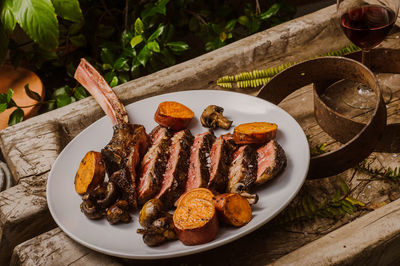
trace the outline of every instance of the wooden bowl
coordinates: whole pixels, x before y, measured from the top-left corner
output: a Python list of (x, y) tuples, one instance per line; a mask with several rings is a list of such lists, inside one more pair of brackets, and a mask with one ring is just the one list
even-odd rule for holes
[[(20, 67), (16, 69), (10, 65), (5, 64), (0, 67), (0, 93), (7, 93), (10, 87), (14, 92), (13, 99), (19, 107), (28, 106), (32, 107), (21, 108), (24, 112), (24, 119), (28, 118), (34, 115), (38, 110), (40, 106), (31, 106), (38, 102), (28, 97), (25, 91), (24, 85), (29, 84), (29, 88), (39, 94), (43, 99), (44, 93), (44, 88), (42, 83), (39, 77), (34, 73), (24, 68)], [(9, 115), (16, 109), (15, 107), (6, 110), (0, 114), (0, 129), (5, 129), (8, 125)]]

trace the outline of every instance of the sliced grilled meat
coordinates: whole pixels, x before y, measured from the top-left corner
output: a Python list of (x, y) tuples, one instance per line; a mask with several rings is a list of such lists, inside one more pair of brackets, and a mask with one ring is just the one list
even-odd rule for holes
[(210, 150), (215, 138), (214, 134), (211, 132), (205, 132), (197, 135), (194, 139), (193, 144), (191, 148), (189, 164), (188, 175), (186, 185), (185, 192), (189, 191), (194, 188), (207, 187), (208, 182), (210, 174), (209, 170), (210, 166)]
[(153, 197), (160, 191), (162, 179), (164, 174), (169, 152), (170, 140), (172, 132), (166, 128), (159, 126), (157, 126), (150, 134), (152, 145), (144, 156), (141, 162), (139, 173), (138, 194), (138, 203), (143, 204), (147, 201)]
[(189, 163), (190, 152), (190, 148), (193, 142), (193, 136), (190, 131), (186, 129), (175, 133), (171, 139), (171, 143), (169, 151), (169, 157), (167, 162), (166, 169), (164, 174), (160, 192), (156, 196), (155, 198), (159, 198), (167, 208), (171, 207), (184, 191), (187, 178), (187, 171)]
[(210, 153), (210, 175), (209, 179), (208, 186), (211, 190), (216, 191), (220, 193), (224, 193), (226, 191), (228, 176), (229, 167), (231, 163), (232, 159), (232, 147), (229, 142), (223, 136), (219, 136), (215, 141), (212, 146)]
[(233, 160), (229, 169), (228, 180), (227, 192), (240, 194), (243, 192), (248, 192), (251, 190), (252, 186), (256, 179), (257, 165), (256, 151), (252, 147), (248, 145), (244, 145), (239, 148), (233, 155)]
[(266, 182), (276, 176), (285, 168), (287, 163), (287, 159), (284, 151), (282, 147), (274, 140), (272, 140), (265, 145), (257, 149), (257, 162), (258, 166), (257, 173), (257, 177), (255, 183), (256, 185), (260, 185)]

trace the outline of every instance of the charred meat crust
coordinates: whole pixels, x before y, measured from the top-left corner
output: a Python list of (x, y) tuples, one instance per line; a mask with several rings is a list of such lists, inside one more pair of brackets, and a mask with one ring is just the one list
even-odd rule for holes
[[(278, 175), (284, 170), (287, 164), (287, 160), (285, 152), (283, 148), (278, 144), (276, 140), (271, 140), (269, 143), (262, 147), (257, 150), (258, 157), (263, 156), (274, 156), (268, 159), (272, 162), (266, 169), (262, 169), (262, 162), (259, 162), (264, 158), (258, 158), (258, 166), (262, 172), (257, 174), (257, 178), (255, 182), (256, 185), (261, 185)], [(264, 155), (262, 149), (265, 148), (273, 149), (270, 154)], [(265, 146), (270, 145), (270, 148)]]
[(227, 191), (233, 193), (250, 192), (256, 179), (257, 169), (257, 157), (256, 152), (250, 145), (246, 145), (241, 147), (235, 152), (233, 160), (229, 170), (228, 181), (228, 186)]
[[(172, 172), (172, 176), (166, 176), (168, 169), (164, 173), (162, 186), (160, 193), (155, 197), (160, 199), (167, 208), (172, 207), (174, 202), (178, 199), (183, 192), (185, 188), (187, 177), (187, 170), (189, 165), (190, 151), (194, 138), (190, 131), (187, 128), (179, 139), (179, 147), (177, 147), (179, 150), (178, 156), (175, 158), (171, 158), (171, 149), (173, 145), (173, 139), (171, 139), (170, 154), (167, 164), (167, 168), (170, 167), (174, 167), (174, 171)], [(172, 182), (168, 184), (168, 187), (163, 187), (166, 183), (165, 180), (172, 177)], [(174, 137), (182, 131), (178, 131), (180, 132), (175, 133)]]
[(211, 166), (210, 169), (210, 180), (209, 178), (208, 188), (219, 193), (223, 193), (226, 191), (228, 176), (229, 167), (232, 161), (232, 148), (231, 144), (222, 137), (219, 137), (214, 143), (212, 147), (212, 151), (210, 153)]
[(132, 212), (137, 210), (137, 197), (136, 184), (132, 182), (130, 171), (125, 167), (115, 172), (109, 177), (110, 181), (115, 183), (116, 184), (118, 189), (121, 193), (121, 198), (122, 200), (126, 200), (128, 202), (129, 208)]
[(139, 173), (138, 198), (138, 203), (141, 205), (145, 203), (148, 200), (154, 197), (160, 190), (162, 182), (163, 175), (165, 171), (169, 153), (168, 151), (170, 144), (171, 140), (170, 139), (173, 134), (171, 130), (158, 126), (151, 132), (150, 137), (152, 144), (142, 161), (141, 166)]
[(149, 139), (145, 131), (145, 127), (141, 125), (124, 123), (125, 124), (118, 124), (113, 127), (113, 136), (109, 143), (101, 150), (101, 152), (105, 162), (108, 175), (110, 176), (116, 171), (123, 168), (127, 162), (132, 149), (135, 148), (139, 149), (139, 154), (142, 156), (147, 149), (149, 143)]

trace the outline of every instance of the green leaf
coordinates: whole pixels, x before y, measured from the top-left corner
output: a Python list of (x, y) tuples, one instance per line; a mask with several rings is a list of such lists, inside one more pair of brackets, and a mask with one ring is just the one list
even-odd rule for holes
[(18, 108), (12, 112), (9, 118), (8, 125), (12, 126), (13, 125), (18, 123), (22, 121), (24, 117), (24, 113), (22, 109), (20, 108)]
[(12, 99), (12, 97), (14, 93), (12, 89), (9, 89), (7, 95), (7, 103), (10, 103)]
[(114, 56), (110, 49), (106, 48), (102, 48), (100, 53), (100, 57), (103, 63), (113, 65), (114, 61)]
[(277, 13), (280, 9), (281, 8), (281, 4), (279, 3), (275, 3), (266, 11), (260, 14), (259, 17), (261, 20), (265, 20), (277, 14)]
[(224, 32), (221, 32), (219, 35), (219, 37), (221, 41), (222, 42), (223, 42), (227, 39), (228, 35)]
[(351, 203), (353, 205), (357, 205), (363, 207), (366, 205), (362, 202), (349, 196), (345, 198), (345, 199)]
[(127, 71), (129, 70), (128, 59), (127, 59), (123, 57), (119, 57), (114, 63), (113, 67), (115, 70), (119, 70), (123, 69), (121, 70)]
[(152, 33), (148, 39), (148, 42), (154, 41), (157, 38), (162, 35), (166, 28), (165, 25), (160, 24), (158, 28)]
[(149, 50), (147, 46), (144, 46), (139, 53), (137, 57), (138, 62), (145, 67), (146, 64), (150, 57), (152, 53), (151, 54), (151, 50)]
[(17, 21), (21, 27), (29, 36), (33, 40), (41, 46), (46, 49), (51, 50), (55, 49), (58, 45), (58, 40), (59, 34), (58, 23), (55, 12), (54, 8), (50, 0), (13, 0), (13, 12)]
[(114, 76), (110, 83), (110, 86), (111, 88), (117, 86), (118, 84), (118, 77), (116, 76)]
[(73, 102), (72, 98), (70, 96), (66, 95), (61, 95), (56, 98), (56, 102), (57, 108), (59, 108), (67, 105)]
[(165, 45), (168, 46), (172, 51), (176, 52), (180, 52), (185, 51), (189, 49), (189, 45), (184, 42), (178, 41), (180, 42), (170, 42)]
[(151, 41), (153, 42), (149, 42), (147, 45), (148, 48), (153, 51), (158, 53), (159, 51), (160, 53), (160, 48), (159, 44), (155, 41)]
[(143, 20), (145, 20), (150, 17), (152, 17), (156, 14), (158, 13), (159, 14), (166, 15), (166, 6), (169, 1), (170, 0), (161, 0), (154, 6), (152, 6), (150, 5), (141, 12), (141, 16)]
[(7, 108), (8, 107), (7, 103), (1, 103), (0, 106), (0, 113), (4, 112)]
[(161, 53), (164, 57), (163, 61), (167, 66), (171, 66), (175, 64), (176, 62), (175, 56), (167, 49), (165, 48), (163, 48), (161, 52)]
[(113, 72), (109, 72), (105, 74), (104, 77), (104, 78), (109, 85), (116, 74)]
[(64, 19), (75, 22), (79, 22), (83, 20), (82, 10), (81, 9), (78, 0), (52, 0), (57, 16), (58, 15)]
[(137, 18), (134, 25), (135, 32), (138, 34), (142, 34), (144, 31), (143, 27), (144, 29), (144, 27), (143, 23), (140, 18)]
[(14, 15), (12, 11), (13, 4), (13, 0), (3, 0), (2, 6), (0, 8), (0, 20), (4, 27), (4, 30), (8, 33), (14, 32), (13, 31), (16, 25), (16, 20)]
[(86, 47), (86, 43), (87, 44), (85, 36), (82, 34), (81, 34), (74, 36), (70, 37), (70, 40), (73, 45), (77, 47)]
[(247, 16), (240, 16), (238, 19), (238, 23), (244, 26), (248, 25), (249, 24), (249, 20)]
[(118, 75), (118, 77), (120, 84), (122, 84), (129, 81), (129, 74), (127, 73), (122, 73)]
[(126, 30), (124, 30), (121, 35), (121, 40), (124, 48), (125, 46), (126, 48), (126, 45), (130, 42), (133, 37), (133, 34), (130, 32)]
[(62, 96), (70, 97), (70, 96), (72, 93), (72, 88), (67, 85), (62, 87), (61, 87), (53, 91), (52, 98), (55, 99)]
[(38, 102), (42, 101), (41, 100), (41, 97), (37, 92), (33, 91), (29, 88), (29, 84), (27, 84), (23, 87), (25, 88), (25, 92), (28, 96), (29, 97), (34, 100)]
[(340, 190), (336, 190), (335, 193), (335, 194), (331, 201), (334, 202), (336, 202), (340, 199), (341, 195)]
[(143, 40), (143, 36), (141, 35), (137, 35), (135, 36), (130, 40), (130, 44), (133, 49), (136, 45), (140, 44)]
[(235, 19), (231, 20), (226, 24), (225, 29), (229, 32), (233, 31), (233, 30), (235, 27), (237, 21), (238, 20)]
[(74, 97), (78, 100), (80, 100), (86, 98), (88, 95), (86, 91), (82, 86), (79, 86), (75, 88), (74, 93)]
[(339, 178), (339, 182), (344, 195), (348, 195), (349, 193), (349, 189), (347, 185), (343, 179), (341, 178)]
[(5, 59), (5, 58), (7, 54), (8, 49), (9, 39), (4, 29), (2, 24), (0, 22), (0, 65), (2, 64)]

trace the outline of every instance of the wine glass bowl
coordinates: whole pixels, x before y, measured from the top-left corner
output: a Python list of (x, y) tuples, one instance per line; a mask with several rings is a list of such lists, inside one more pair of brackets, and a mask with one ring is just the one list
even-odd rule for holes
[[(370, 67), (369, 56), (369, 51), (381, 43), (390, 32), (397, 18), (400, 0), (337, 0), (337, 16), (342, 30), (349, 40), (362, 49), (362, 62), (366, 67)], [(363, 109), (372, 109), (375, 104), (375, 95), (373, 91), (365, 85), (357, 83), (353, 84), (343, 96), (343, 101), (348, 105), (354, 108)], [(382, 93), (384, 97), (385, 102), (389, 102), (391, 98), (391, 92), (389, 88), (381, 86)]]

